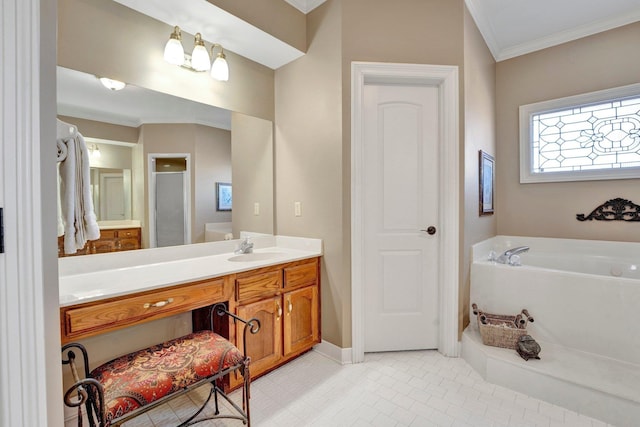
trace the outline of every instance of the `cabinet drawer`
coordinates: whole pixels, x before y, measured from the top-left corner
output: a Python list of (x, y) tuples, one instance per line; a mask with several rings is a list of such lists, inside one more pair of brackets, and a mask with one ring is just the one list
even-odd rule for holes
[(135, 237), (137, 238), (140, 234), (140, 229), (136, 228), (132, 228), (134, 229), (126, 229), (118, 230), (117, 234), (119, 238), (126, 238)]
[(170, 289), (150, 292), (146, 294), (126, 297), (116, 300), (104, 301), (84, 306), (72, 306), (62, 310), (64, 326), (63, 334), (69, 338), (75, 338), (79, 336), (89, 336), (97, 333), (132, 324), (160, 318), (206, 306), (222, 300), (224, 295), (224, 279), (219, 279), (212, 281), (207, 281)]
[(103, 237), (101, 239), (94, 241), (90, 242), (87, 246), (91, 246), (90, 253), (107, 253), (116, 251), (117, 247), (117, 239), (107, 239)]
[(139, 239), (134, 237), (135, 238), (119, 238), (118, 241), (118, 247), (117, 249), (122, 251), (140, 249), (140, 244)]
[(311, 262), (307, 262), (303, 264), (287, 267), (284, 268), (284, 288), (289, 289), (316, 284), (318, 276), (318, 268), (317, 259), (315, 259)]
[(105, 230), (106, 229), (101, 229), (100, 232), (100, 239), (112, 239), (117, 237), (118, 230), (109, 229)]
[(262, 297), (266, 297), (274, 295), (282, 288), (281, 270), (274, 271), (270, 271), (243, 277), (236, 277), (236, 285), (237, 301), (245, 301), (253, 298)]

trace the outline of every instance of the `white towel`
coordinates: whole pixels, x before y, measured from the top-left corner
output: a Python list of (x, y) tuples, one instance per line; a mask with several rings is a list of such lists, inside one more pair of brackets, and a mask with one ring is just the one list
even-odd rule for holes
[(67, 155), (67, 146), (63, 139), (58, 139), (57, 142), (57, 162), (62, 162), (60, 161), (66, 160), (65, 159)]
[[(62, 214), (61, 201), (61, 189), (60, 168), (60, 163), (56, 164), (57, 170), (57, 181), (56, 185), (57, 193), (57, 237), (63, 236), (65, 231), (64, 226), (64, 222)], [(66, 157), (66, 150), (65, 152), (65, 159)], [(66, 143), (65, 146), (66, 148)]]
[(74, 136), (65, 140), (67, 148), (67, 157), (60, 165), (60, 175), (61, 183), (60, 187), (62, 220), (64, 225), (64, 254), (72, 254), (85, 246), (88, 240), (97, 240), (100, 236), (100, 231), (97, 223), (90, 191), (90, 178), (89, 155), (84, 139), (80, 133), (76, 132)]

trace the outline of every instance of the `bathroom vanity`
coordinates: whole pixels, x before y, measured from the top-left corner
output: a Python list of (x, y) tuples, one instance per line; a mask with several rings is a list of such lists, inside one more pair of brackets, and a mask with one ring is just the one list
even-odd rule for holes
[[(252, 378), (265, 373), (310, 349), (320, 341), (320, 270), (321, 242), (316, 239), (306, 239), (277, 236), (260, 236), (252, 239), (256, 248), (253, 253), (238, 255), (232, 253), (239, 241), (214, 242), (182, 247), (162, 248), (79, 258), (60, 258), (60, 318), (62, 342), (67, 343), (186, 312), (191, 312), (193, 330), (206, 328), (209, 323), (209, 306), (219, 302), (227, 303), (230, 311), (244, 318), (257, 317), (262, 325), (258, 334), (248, 337), (247, 348), (252, 359), (251, 368)], [(221, 325), (218, 332), (235, 342), (237, 336), (241, 336), (242, 325)], [(240, 379), (231, 378), (231, 387)]]
[(74, 254), (64, 254), (64, 236), (58, 236), (58, 256), (61, 257), (104, 253), (142, 249), (141, 238), (142, 234), (141, 229), (140, 222), (135, 220), (125, 220), (119, 221), (116, 220), (112, 221), (99, 221), (100, 237), (98, 240), (88, 241), (84, 248), (80, 249)]

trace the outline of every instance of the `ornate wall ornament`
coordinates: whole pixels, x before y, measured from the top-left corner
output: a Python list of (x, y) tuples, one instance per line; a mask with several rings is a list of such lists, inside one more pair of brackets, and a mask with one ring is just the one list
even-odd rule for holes
[(585, 214), (577, 214), (576, 219), (579, 221), (593, 220), (612, 221), (618, 220), (623, 221), (640, 221), (640, 206), (628, 200), (620, 198), (615, 198), (604, 203), (593, 210), (589, 215), (585, 217)]

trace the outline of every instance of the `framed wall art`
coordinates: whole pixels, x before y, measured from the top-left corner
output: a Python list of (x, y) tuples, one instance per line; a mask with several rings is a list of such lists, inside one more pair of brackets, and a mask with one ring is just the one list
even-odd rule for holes
[(494, 214), (494, 194), (495, 172), (495, 162), (493, 157), (480, 149), (479, 154), (479, 216), (490, 215)]
[(232, 185), (229, 183), (222, 183), (218, 182), (216, 185), (216, 201), (217, 199), (216, 210), (219, 211), (232, 211)]

